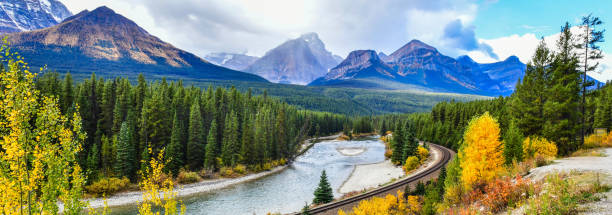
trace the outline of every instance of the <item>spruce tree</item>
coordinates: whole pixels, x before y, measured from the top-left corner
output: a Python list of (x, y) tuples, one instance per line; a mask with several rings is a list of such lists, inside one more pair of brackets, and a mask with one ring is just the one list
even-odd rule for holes
[(114, 144), (112, 143), (115, 142), (111, 140), (104, 135), (103, 135), (101, 139), (102, 148), (101, 153), (102, 168), (103, 168), (105, 172), (106, 172), (112, 169), (113, 167), (114, 160), (116, 156), (116, 149)]
[(88, 178), (93, 180), (93, 178), (96, 174), (99, 166), (99, 159), (100, 155), (99, 150), (99, 146), (98, 144), (94, 144), (87, 157), (87, 169), (86, 173)]
[[(543, 39), (536, 49), (535, 53), (531, 60), (527, 65), (523, 79), (518, 81), (515, 91), (512, 95), (512, 100), (510, 104), (511, 113), (522, 133), (527, 136), (537, 135), (541, 136), (544, 122), (544, 103), (546, 102), (547, 96), (543, 89), (546, 89), (549, 81), (550, 66), (552, 59), (551, 53)], [(467, 122), (467, 120), (462, 121)]]
[(580, 135), (581, 121), (580, 123), (581, 113), (577, 111), (580, 107), (580, 72), (578, 69), (578, 59), (574, 53), (574, 49), (573, 36), (571, 32), (571, 26), (567, 23), (563, 27), (557, 45), (559, 51), (556, 55), (550, 67), (551, 72), (549, 86), (545, 91), (548, 98), (547, 99), (544, 106), (544, 116), (545, 122), (542, 129), (544, 137), (556, 143), (560, 155), (566, 155), (572, 151), (577, 149), (578, 143), (575, 138)]
[(587, 90), (588, 87), (593, 86), (593, 82), (587, 79), (587, 73), (596, 70), (599, 64), (597, 61), (603, 58), (603, 53), (599, 44), (600, 43), (604, 42), (604, 34), (605, 30), (598, 29), (599, 26), (603, 24), (602, 20), (598, 17), (593, 16), (590, 14), (582, 18), (581, 26), (583, 33), (579, 35), (579, 42), (576, 48), (582, 51), (581, 56), (582, 57), (581, 62), (582, 71), (581, 78), (581, 102), (580, 106), (582, 115), (580, 128), (581, 132), (580, 145), (584, 144), (584, 138), (586, 131), (586, 115), (587, 101), (586, 99), (589, 93)]
[(407, 157), (411, 156), (415, 156), (417, 151), (418, 146), (418, 142), (415, 138), (413, 134), (407, 128), (404, 133), (404, 138), (405, 138), (403, 150), (403, 154), (401, 160), (404, 161), (405, 161)]
[(178, 117), (178, 113), (176, 111), (173, 118), (173, 124), (170, 143), (167, 148), (166, 155), (167, 163), (166, 168), (175, 176), (177, 175), (180, 169), (184, 165), (183, 156), (183, 145), (182, 141), (183, 137), (182, 138), (183, 133), (181, 123)]
[(217, 125), (216, 120), (213, 120), (208, 134), (206, 145), (206, 151), (205, 155), (204, 168), (208, 169), (213, 170), (216, 168), (216, 161), (217, 155), (216, 150), (217, 140), (216, 136), (217, 132)]
[(254, 133), (251, 121), (253, 120), (245, 114), (245, 119), (243, 120), (242, 131), (242, 138), (241, 143), (240, 154), (242, 159), (242, 163), (250, 165), (254, 164), (255, 159), (254, 156)]
[(202, 121), (199, 103), (197, 101), (192, 104), (190, 111), (189, 124), (189, 134), (187, 148), (187, 163), (190, 168), (194, 170), (202, 166), (204, 162), (205, 148), (205, 143), (203, 138), (204, 130), (202, 125)]
[(404, 150), (404, 137), (403, 133), (404, 131), (404, 127), (402, 123), (398, 123), (396, 126), (392, 135), (392, 139), (391, 144), (392, 150), (391, 161), (396, 164), (401, 164), (405, 161), (402, 161), (402, 160), (404, 153), (403, 148)]
[(315, 198), (314, 196), (313, 203), (316, 204), (324, 204), (333, 201), (333, 191), (328, 181), (325, 170), (323, 170), (320, 177), (320, 181), (319, 184), (314, 193)]
[(128, 122), (122, 122), (121, 126), (117, 140), (117, 144), (116, 163), (115, 161), (114, 166), (116, 173), (120, 176), (124, 176), (129, 178), (133, 178), (135, 170), (134, 165), (136, 156), (135, 158), (134, 146), (132, 140), (132, 131), (127, 123)]
[(67, 114), (72, 106), (74, 98), (73, 84), (73, 80), (71, 75), (68, 71), (65, 76), (63, 85), (62, 94), (61, 99), (62, 97), (61, 104), (61, 110), (65, 115), (70, 116)]

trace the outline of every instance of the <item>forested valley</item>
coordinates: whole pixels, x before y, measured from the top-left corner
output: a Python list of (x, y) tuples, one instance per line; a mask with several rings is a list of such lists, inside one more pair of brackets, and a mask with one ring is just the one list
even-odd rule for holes
[(46, 97), (57, 98), (62, 113), (70, 116), (76, 109), (82, 118), (83, 130), (87, 136), (83, 145), (83, 150), (78, 156), (79, 162), (87, 174), (88, 182), (93, 182), (102, 177), (126, 177), (135, 181), (137, 172), (143, 169), (141, 162), (157, 156), (159, 150), (166, 149), (167, 170), (176, 176), (180, 170), (217, 172), (224, 167), (232, 168), (239, 165), (251, 171), (267, 170), (291, 160), (299, 150), (300, 142), (309, 137), (332, 134), (341, 131), (350, 119), (338, 114), (301, 110), (278, 100), (267, 96), (265, 91), (262, 96), (253, 96), (250, 90), (243, 94), (233, 87), (228, 89), (209, 87), (204, 89), (184, 86), (181, 81), (168, 83), (164, 80), (153, 82), (147, 82), (144, 76), (140, 76), (136, 85), (132, 85), (128, 79), (120, 78), (105, 80), (92, 74), (91, 78), (75, 85), (69, 73), (62, 79), (58, 73), (50, 72), (36, 78), (35, 86)]

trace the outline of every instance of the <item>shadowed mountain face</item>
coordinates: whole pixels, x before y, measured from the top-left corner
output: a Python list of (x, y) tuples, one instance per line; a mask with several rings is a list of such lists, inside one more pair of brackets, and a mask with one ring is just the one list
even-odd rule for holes
[(234, 80), (266, 81), (262, 78), (254, 75), (236, 71), (214, 65), (190, 53), (172, 46), (151, 35), (132, 21), (103, 6), (92, 11), (85, 11), (66, 19), (61, 23), (55, 26), (35, 31), (10, 34), (9, 39), (13, 48), (18, 50), (21, 55), (27, 59), (31, 66), (38, 67), (48, 65), (49, 69), (79, 73), (88, 73), (95, 72), (103, 75), (114, 76), (134, 76), (141, 72), (150, 77), (168, 76), (178, 78), (188, 78)]
[[(422, 89), (434, 91), (466, 93), (489, 95), (509, 95), (514, 89), (517, 80), (524, 75), (525, 65), (513, 56), (504, 61), (488, 64), (478, 64), (465, 55), (456, 59), (441, 54), (435, 48), (417, 40), (413, 40), (388, 56), (383, 53), (377, 54), (373, 51), (353, 51), (344, 61), (334, 68), (325, 76), (314, 81), (309, 85), (341, 86), (362, 87), (384, 89)], [(368, 57), (363, 58), (365, 52)]]
[(6, 33), (28, 31), (49, 27), (57, 24), (73, 14), (60, 2), (56, 0), (4, 0), (0, 2), (0, 33)]
[(325, 46), (316, 33), (307, 33), (296, 39), (288, 41), (269, 51), (262, 57), (256, 61), (243, 71), (259, 75), (272, 82), (279, 83), (299, 84), (304, 85), (319, 77), (323, 76), (327, 73), (328, 69), (337, 65), (339, 57), (333, 55), (325, 49)]
[(227, 53), (212, 53), (205, 56), (204, 58), (214, 64), (235, 70), (241, 71), (245, 69), (259, 58), (258, 57), (241, 54)]

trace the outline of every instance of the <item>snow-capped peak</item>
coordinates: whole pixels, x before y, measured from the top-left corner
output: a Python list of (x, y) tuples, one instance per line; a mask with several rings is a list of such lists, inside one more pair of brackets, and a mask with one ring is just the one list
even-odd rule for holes
[(57, 24), (66, 18), (73, 15), (61, 2), (55, 0), (5, 0), (0, 3), (0, 32), (14, 32), (35, 30), (52, 26)]

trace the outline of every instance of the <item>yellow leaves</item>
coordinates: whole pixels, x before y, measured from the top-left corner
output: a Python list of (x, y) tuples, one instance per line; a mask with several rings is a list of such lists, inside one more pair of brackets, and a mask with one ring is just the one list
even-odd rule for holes
[(422, 146), (418, 146), (416, 156), (409, 156), (404, 163), (402, 167), (405, 173), (409, 173), (418, 168), (429, 156), (429, 151), (425, 148)]
[(384, 198), (378, 197), (374, 197), (370, 199), (360, 201), (358, 205), (352, 209), (352, 212), (347, 214), (342, 210), (338, 212), (338, 215), (395, 215), (416, 214), (420, 213), (421, 205), (419, 201), (419, 197), (415, 196), (409, 196), (407, 201), (403, 197), (403, 193), (399, 190), (396, 195), (387, 194)]
[(425, 161), (429, 156), (429, 151), (425, 148), (422, 146), (418, 146), (417, 149), (417, 154), (421, 163)]
[(461, 180), (465, 189), (470, 190), (473, 185), (477, 183), (483, 183), (493, 179), (503, 170), (502, 166), (504, 162), (503, 154), (503, 146), (499, 139), (500, 129), (497, 121), (490, 116), (488, 111), (481, 116), (472, 119), (464, 135), (464, 148), (459, 154), (461, 163), (460, 165), (462, 169), (461, 176)]
[(584, 147), (588, 148), (603, 147), (608, 147), (612, 146), (612, 131), (608, 133), (602, 132), (604, 134), (592, 134), (585, 138), (585, 140)]
[(405, 173), (409, 173), (417, 168), (420, 164), (419, 158), (418, 158), (415, 156), (409, 156), (406, 160), (404, 166), (401, 168), (403, 169)]
[(532, 158), (542, 156), (545, 158), (552, 158), (556, 157), (557, 153), (557, 148), (554, 142), (553, 142), (541, 137), (527, 137), (523, 142), (523, 153), (526, 158)]
[[(64, 214), (79, 214), (84, 205), (81, 201), (83, 180), (80, 168), (76, 162), (77, 153), (81, 147), (82, 139), (72, 139), (73, 133), (80, 134), (80, 117), (70, 125), (66, 126), (66, 117), (61, 115), (56, 100), (40, 96), (33, 83), (33, 79), (36, 75), (29, 72), (26, 63), (21, 60), (15, 60), (5, 44), (0, 48), (0, 52), (5, 51), (7, 56), (0, 56), (0, 63), (8, 66), (4, 72), (0, 73), (0, 85), (3, 90), (0, 94), (0, 133), (1, 137), (0, 164), (3, 171), (0, 175), (0, 186), (2, 190), (0, 194), (0, 214), (12, 214), (26, 212), (44, 214), (57, 214), (59, 210), (57, 202), (61, 200), (64, 204)], [(68, 130), (69, 126), (78, 127), (75, 131)]]
[[(164, 150), (162, 149), (156, 158), (152, 158), (149, 162), (149, 167), (141, 174), (142, 180), (140, 183), (142, 193), (143, 202), (138, 205), (139, 210), (139, 214), (146, 215), (158, 215), (162, 213), (159, 211), (154, 211), (154, 208), (159, 207), (163, 207), (164, 214), (168, 215), (181, 214), (185, 214), (185, 208), (184, 204), (180, 203), (180, 211), (177, 208), (179, 203), (176, 199), (178, 194), (174, 189), (174, 185), (171, 177), (169, 177), (163, 172), (164, 166)], [(149, 153), (151, 153), (153, 149), (149, 148)]]

